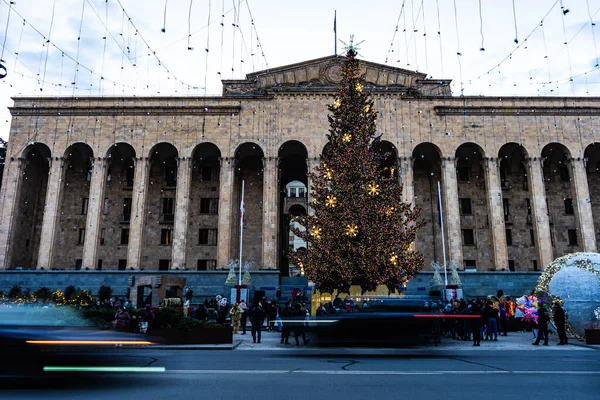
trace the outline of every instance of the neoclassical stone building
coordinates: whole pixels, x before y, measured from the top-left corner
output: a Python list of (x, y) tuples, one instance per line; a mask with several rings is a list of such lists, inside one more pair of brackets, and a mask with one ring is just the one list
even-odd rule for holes
[[(256, 269), (280, 271), (286, 277), (289, 268), (285, 255), (290, 240), (289, 215), (306, 212), (310, 191), (287, 192), (286, 185), (296, 180), (308, 187), (306, 172), (317, 165), (326, 143), (328, 104), (333, 103), (343, 57), (332, 56), (246, 75), (246, 80), (224, 81), (221, 97), (140, 97), (15, 98), (6, 165), (0, 200), (0, 269), (129, 270), (220, 270), (239, 254), (241, 181), (245, 181), (245, 217), (243, 259), (253, 261)], [(361, 61), (365, 80), (379, 113), (378, 128), (383, 140), (381, 151), (390, 152), (388, 162), (396, 164), (406, 200), (421, 209), (425, 224), (414, 245), (426, 256), (426, 264), (443, 258), (439, 216), (437, 182), (441, 182), (447, 258), (468, 271), (539, 271), (556, 257), (575, 251), (596, 251), (600, 232), (600, 98), (518, 97), (453, 97), (449, 80), (426, 79), (424, 74)]]

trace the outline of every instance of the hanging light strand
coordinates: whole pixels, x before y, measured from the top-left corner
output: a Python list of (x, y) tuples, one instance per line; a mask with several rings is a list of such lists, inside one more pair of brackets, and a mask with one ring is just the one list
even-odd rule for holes
[(257, 42), (257, 46), (260, 47), (261, 57), (262, 57), (264, 62), (267, 69), (269, 68), (269, 65), (266, 57), (264, 51), (264, 49), (260, 40), (253, 16), (250, 8), (249, 1), (245, 1), (250, 17), (252, 27), (255, 33)]
[(399, 29), (399, 26), (400, 20), (404, 11), (405, 3), (406, 0), (403, 0), (400, 11), (398, 17), (394, 32), (393, 31), (392, 39), (390, 43), (390, 47), (389, 48), (385, 59), (385, 63), (387, 64), (389, 59), (390, 54), (394, 51), (393, 48), (394, 43)]
[[(498, 68), (506, 61), (512, 58), (515, 52), (523, 45), (524, 41), (520, 42), (515, 48), (498, 63), (489, 69), (485, 72), (479, 75), (476, 79), (480, 79), (482, 77), (487, 75), (492, 72)], [(561, 0), (556, 0), (554, 4), (550, 8), (549, 10), (541, 20), (541, 23), (537, 24), (525, 39), (529, 39), (538, 28), (542, 27), (543, 22), (559, 2)]]

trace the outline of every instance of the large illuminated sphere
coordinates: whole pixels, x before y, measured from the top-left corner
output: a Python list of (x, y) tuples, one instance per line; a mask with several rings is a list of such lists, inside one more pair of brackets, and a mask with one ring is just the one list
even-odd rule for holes
[(595, 326), (600, 326), (600, 253), (573, 253), (556, 259), (546, 267), (539, 279), (536, 291), (543, 293), (547, 300), (563, 300), (564, 308), (568, 316), (569, 331), (579, 338), (583, 338), (585, 329)]

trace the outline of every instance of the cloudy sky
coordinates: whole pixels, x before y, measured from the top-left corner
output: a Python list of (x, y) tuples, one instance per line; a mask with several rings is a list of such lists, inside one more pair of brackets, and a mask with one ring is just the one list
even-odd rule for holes
[(8, 138), (10, 127), (9, 107), (13, 96), (220, 95), (222, 79), (241, 79), (247, 73), (331, 55), (334, 51), (333, 20), (337, 9), (337, 38), (348, 42), (351, 34), (360, 42), (360, 57), (370, 61), (423, 72), (434, 78), (453, 79), (453, 95), (590, 96), (600, 94), (600, 70), (597, 66), (600, 47), (600, 1), (591, 0), (302, 0), (0, 0), (0, 50), (8, 75), (0, 81), (0, 138)]

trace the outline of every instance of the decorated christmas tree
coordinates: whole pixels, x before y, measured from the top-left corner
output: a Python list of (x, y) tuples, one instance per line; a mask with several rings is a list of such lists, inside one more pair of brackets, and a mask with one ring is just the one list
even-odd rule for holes
[(323, 292), (341, 291), (348, 292), (351, 285), (359, 285), (363, 291), (373, 290), (379, 285), (385, 285), (392, 291), (416, 275), (423, 266), (423, 256), (413, 251), (410, 247), (421, 224), (418, 218), (419, 211), (402, 202), (402, 189), (395, 169), (384, 162), (389, 155), (376, 151), (381, 138), (375, 134), (377, 114), (373, 108), (373, 102), (364, 87), (355, 49), (350, 44), (342, 71), (342, 77), (337, 98), (330, 107), (328, 143), (322, 155), (320, 164), (309, 176), (313, 201), (309, 204), (315, 214), (294, 218), (304, 229), (293, 229), (293, 233), (307, 242), (307, 249), (290, 253), (290, 261), (302, 269), (307, 277)]

